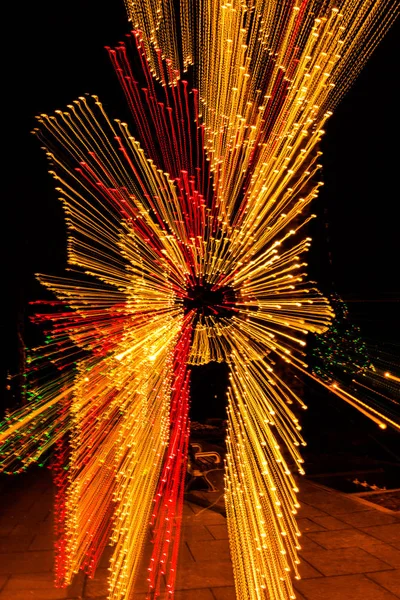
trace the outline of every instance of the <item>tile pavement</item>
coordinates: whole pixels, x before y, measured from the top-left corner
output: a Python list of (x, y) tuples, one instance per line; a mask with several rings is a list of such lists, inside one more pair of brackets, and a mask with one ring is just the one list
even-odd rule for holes
[[(302, 562), (300, 569), (302, 579), (294, 584), (298, 600), (394, 600), (400, 597), (400, 515), (327, 489), (305, 480), (301, 480), (299, 525), (302, 532), (300, 557)], [(107, 567), (110, 550), (105, 552), (95, 578), (91, 580), (79, 575), (67, 590), (58, 590), (53, 587), (52, 561), (53, 529), (52, 513), (53, 489), (49, 473), (45, 470), (33, 469), (23, 476), (0, 480), (0, 600), (81, 600), (105, 600), (107, 596)], [(220, 493), (212, 494), (193, 492), (185, 504), (183, 518), (183, 536), (178, 570), (175, 600), (235, 600), (233, 576), (228, 546), (226, 522), (223, 514), (223, 500)], [(146, 596), (146, 571), (144, 567), (132, 600), (144, 600)], [(199, 505), (214, 503), (213, 510)]]

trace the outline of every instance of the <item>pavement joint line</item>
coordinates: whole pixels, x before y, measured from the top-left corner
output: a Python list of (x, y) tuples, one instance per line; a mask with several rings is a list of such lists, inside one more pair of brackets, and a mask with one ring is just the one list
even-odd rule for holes
[(212, 532), (206, 524), (205, 527), (207, 531), (208, 531), (214, 540), (215, 540), (219, 539), (215, 537)]
[[(391, 510), (372, 503), (351, 494), (346, 494), (306, 479), (304, 489), (307, 502), (302, 502), (300, 497), (301, 504), (306, 508), (315, 509), (318, 514), (310, 517), (300, 515), (300, 519), (305, 519), (304, 526), (308, 525), (312, 531), (313, 525), (320, 527), (319, 533), (323, 536), (328, 533), (334, 540), (336, 535), (349, 535), (349, 531), (364, 534), (365, 540), (369, 542), (370, 548), (361, 548), (367, 555), (379, 559), (383, 568), (376, 570), (376, 566), (373, 570), (356, 573), (325, 575), (306, 558), (301, 558), (301, 563), (313, 568), (313, 576), (304, 578), (302, 582), (313, 581), (314, 594), (318, 581), (329, 586), (329, 581), (333, 582), (337, 578), (355, 577), (361, 584), (361, 577), (366, 588), (377, 586), (376, 593), (380, 589), (391, 597), (397, 597), (395, 592), (383, 584), (387, 582), (391, 585), (391, 574), (396, 572), (399, 567), (395, 566), (399, 548), (393, 545), (397, 543), (395, 536), (390, 543), (376, 536), (386, 537), (386, 531), (390, 531), (390, 526), (400, 523), (400, 512)], [(191, 493), (184, 496), (189, 508), (190, 518), (194, 518), (193, 525), (198, 517), (198, 523), (202, 525), (214, 541), (219, 539), (213, 533), (212, 523), (202, 523), (202, 515), (215, 512), (226, 517), (223, 507), (212, 504), (216, 496), (208, 498), (206, 493)], [(86, 583), (89, 579), (83, 575), (80, 581), (80, 588), (71, 589), (67, 592), (69, 600), (88, 600)], [(33, 534), (29, 530), (25, 535), (26, 539), (30, 539), (27, 550), (8, 552), (13, 554), (17, 553), (29, 555), (35, 553), (48, 552), (48, 550), (37, 550), (30, 548), (37, 536), (42, 534), (40, 530)], [(313, 531), (303, 532), (300, 543), (309, 541), (316, 555), (322, 551), (329, 552), (330, 548), (325, 548), (313, 539), (312, 535)], [(25, 524), (29, 525), (29, 509), (21, 515), (22, 523), (16, 524), (8, 534), (2, 537), (4, 542), (13, 537), (12, 533), (18, 525)], [(329, 516), (337, 521), (327, 521), (327, 524), (332, 524), (340, 527), (340, 522), (345, 529), (330, 529), (316, 521), (317, 517), (324, 519)], [(387, 517), (375, 516), (373, 521), (368, 524), (368, 511), (373, 512), (385, 513), (393, 517), (393, 524), (379, 521), (392, 521)], [(333, 511), (340, 508), (346, 512), (333, 515), (318, 507), (318, 502), (325, 502)], [(2, 588), (0, 585), (0, 600), (3, 595), (2, 591), (8, 584), (13, 575), (5, 573), (1, 578)], [(195, 571), (201, 563), (195, 559), (190, 547), (190, 542), (184, 541), (193, 560), (192, 567)], [(207, 587), (207, 593), (216, 600), (220, 592), (216, 591), (211, 587)], [(52, 510), (48, 510), (47, 516), (35, 522), (34, 526), (39, 528), (42, 523), (47, 520)], [(299, 590), (299, 596), (305, 600), (311, 600), (310, 594)], [(233, 586), (227, 586), (225, 582), (223, 586), (216, 585), (214, 589), (231, 590)], [(356, 507), (353, 511), (353, 506), (361, 502), (366, 507), (363, 511)], [(360, 545), (345, 546), (348, 550), (360, 548)], [(217, 523), (221, 527), (226, 523), (224, 519), (218, 519)], [(380, 573), (383, 583), (372, 578)], [(203, 510), (196, 512), (195, 505), (200, 506)], [(342, 502), (343, 499), (354, 501), (353, 505), (348, 502)], [(25, 490), (16, 490), (17, 494), (23, 494)], [(371, 532), (366, 530), (376, 528), (376, 534)], [(380, 552), (384, 550), (385, 558), (381, 558)], [(314, 494), (317, 505), (312, 503)], [(380, 532), (380, 527), (384, 527), (384, 534)], [(378, 548), (375, 554), (372, 554), (374, 547)], [(348, 518), (350, 522), (346, 523), (343, 518)], [(350, 521), (355, 521), (358, 525), (353, 525)], [(352, 533), (355, 538), (359, 537), (356, 533)], [(393, 561), (390, 565), (387, 560), (392, 560), (393, 556)], [(14, 538), (20, 537), (22, 542), (22, 534)], [(371, 564), (368, 558), (367, 565)], [(31, 507), (36, 503), (38, 501), (34, 501)], [(195, 597), (195, 589), (192, 593)], [(208, 516), (205, 521), (210, 520)], [(51, 531), (50, 536), (55, 532)], [(350, 542), (354, 541), (350, 537)], [(359, 519), (356, 515), (360, 515)]]
[(85, 574), (83, 578), (82, 589), (82, 598), (84, 598), (86, 594), (86, 589), (88, 580), (88, 576)]
[(363, 497), (359, 496), (357, 496), (353, 498), (352, 499), (369, 507), (372, 509), (373, 508), (387, 514), (390, 514), (396, 516), (400, 519), (400, 511), (394, 511), (378, 504), (371, 502)]
[[(324, 528), (324, 532), (335, 531), (349, 531), (353, 529), (370, 536), (377, 540), (377, 541), (391, 545), (390, 542), (385, 542), (379, 538), (377, 538), (371, 534), (363, 530), (372, 526), (368, 525), (364, 527), (350, 524), (345, 521), (340, 517), (350, 514), (355, 514), (353, 513), (342, 513), (344, 514), (335, 515), (334, 518), (335, 518), (348, 527), (340, 530), (335, 530)], [(390, 511), (391, 514), (398, 519), (399, 524), (400, 522), (400, 512)], [(324, 526), (320, 524), (313, 520), (313, 517), (305, 517), (317, 525), (324, 527)], [(386, 524), (380, 525), (374, 525), (371, 527), (377, 527), (382, 526)], [(386, 523), (388, 525), (392, 525), (396, 524), (396, 520), (394, 523)], [(307, 533), (313, 533), (312, 531)], [(332, 516), (331, 514), (327, 516)]]
[(185, 494), (185, 500), (192, 503), (207, 509), (213, 512), (220, 514), (226, 518), (226, 511), (224, 507), (221, 507), (215, 504), (211, 506), (208, 501), (204, 497), (198, 496), (192, 492), (188, 492), (190, 493)]
[(322, 550), (327, 550), (323, 546), (314, 540), (313, 540), (307, 536), (307, 533), (302, 533), (299, 539), (300, 541), (300, 546), (301, 544), (301, 538), (305, 537), (307, 539), (313, 542), (318, 545), (321, 549)]
[(188, 549), (189, 552), (192, 558), (195, 563), (197, 562), (193, 554), (187, 541), (185, 541), (185, 544)]
[(369, 496), (380, 495), (384, 495), (386, 494), (400, 492), (400, 488), (394, 488), (390, 489), (387, 489), (375, 490), (367, 492), (356, 492), (352, 493), (352, 496), (358, 497)]
[[(367, 535), (373, 538), (376, 542), (384, 544), (391, 547), (391, 548), (395, 550), (400, 551), (400, 549), (393, 545), (392, 544), (391, 542), (388, 542), (376, 537), (372, 534), (371, 534), (364, 531), (362, 532), (366, 534), (364, 535)], [(360, 531), (362, 531), (361, 529)]]
[[(312, 507), (314, 506), (304, 501), (300, 500), (300, 509), (298, 510), (301, 510), (301, 506), (307, 506)], [(318, 510), (323, 513), (324, 513), (324, 516), (333, 516), (331, 515), (322, 509), (318, 507)], [(311, 517), (299, 517), (302, 518), (310, 518), (311, 520)]]
[(374, 571), (354, 573), (336, 574), (326, 575), (322, 575), (322, 577), (315, 577), (315, 576), (304, 578), (299, 579), (301, 580), (296, 580), (296, 582), (303, 581), (307, 581), (312, 580), (319, 581), (323, 579), (333, 579), (345, 577), (349, 577), (357, 575), (362, 576), (367, 576), (367, 573), (371, 574), (374, 573), (387, 573), (391, 571), (397, 571), (395, 570), (397, 569), (394, 568), (390, 569), (386, 569), (382, 571)]
[[(300, 564), (303, 563), (307, 564), (309, 566), (316, 571), (323, 577), (326, 577), (318, 568), (302, 557), (300, 557)], [(307, 577), (307, 579), (317, 579), (317, 577)], [(305, 579), (303, 578), (299, 579), (301, 580)], [(300, 566), (299, 564), (298, 566)]]
[[(375, 509), (381, 512), (388, 513), (400, 517), (400, 511), (395, 511), (386, 508), (380, 505), (370, 502), (357, 494), (347, 494), (324, 485), (307, 479), (307, 482), (312, 486), (324, 490), (333, 494), (334, 495), (338, 495), (342, 498), (355, 501), (357, 503), (359, 503)], [(387, 490), (390, 491), (395, 491), (393, 490)]]
[(32, 545), (37, 536), (36, 532), (32, 537), (28, 545), (28, 550), (29, 552), (30, 548)]
[[(373, 533), (368, 532), (365, 530), (371, 527), (382, 527), (388, 525), (394, 525), (398, 523), (396, 522), (392, 523), (377, 525), (369, 525), (365, 527), (362, 527), (353, 525), (351, 528), (367, 536), (371, 537), (375, 541), (390, 546), (392, 549), (397, 550), (400, 552), (400, 549), (395, 546), (390, 542), (381, 539), (373, 535)], [(349, 531), (347, 530), (338, 530), (341, 531)], [(394, 513), (398, 515), (400, 513)], [(398, 522), (399, 524), (400, 522), (400, 518)], [(349, 546), (352, 547), (354, 546)]]
[[(386, 592), (392, 593), (395, 597), (399, 597), (393, 592), (392, 592), (387, 588), (380, 584), (380, 582), (368, 576), (374, 573), (378, 573), (383, 572), (381, 571), (376, 571), (374, 572), (369, 572), (364, 574), (367, 578), (369, 580), (373, 582), (374, 584), (379, 586), (383, 590)], [(393, 568), (393, 571), (397, 570)], [(382, 571), (384, 572), (388, 572), (389, 571)]]
[(7, 574), (6, 577), (6, 578), (2, 586), (0, 586), (0, 594), (7, 584), (11, 576), (12, 575)]

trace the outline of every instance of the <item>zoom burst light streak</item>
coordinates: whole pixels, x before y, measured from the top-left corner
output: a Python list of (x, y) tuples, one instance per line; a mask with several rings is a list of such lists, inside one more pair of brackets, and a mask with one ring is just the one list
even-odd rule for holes
[[(155, 544), (148, 568), (149, 598), (160, 596), (164, 573), (169, 597), (174, 595), (189, 429), (188, 419), (190, 366), (225, 360), (230, 366), (225, 502), (238, 600), (294, 598), (292, 578), (298, 578), (300, 536), (295, 519), (298, 506), (291, 464), (303, 474), (300, 446), (304, 444), (292, 405), (303, 404), (284, 379), (285, 362), (308, 374), (304, 351), (306, 333), (326, 331), (332, 316), (329, 304), (306, 279), (304, 256), (311, 243), (304, 232), (311, 215), (308, 207), (318, 192), (319, 144), (325, 122), (396, 15), (390, 1), (288, 2), (203, 1), (183, 2), (126, 1), (133, 28), (127, 43), (108, 50), (132, 114), (132, 124), (110, 120), (97, 96), (84, 96), (53, 116), (41, 115), (36, 133), (45, 147), (65, 212), (69, 234), (68, 245), (69, 279), (40, 276), (41, 282), (56, 294), (59, 303), (36, 319), (50, 323), (47, 342), (32, 358), (33, 372), (40, 374), (41, 355), (59, 371), (54, 380), (46, 376), (31, 394), (30, 404), (9, 416), (0, 434), (4, 470), (11, 473), (25, 468), (55, 445), (57, 582), (65, 586), (81, 568), (92, 577), (106, 543), (115, 546), (110, 566), (109, 600), (129, 600), (133, 592), (150, 523)], [(342, 388), (329, 388), (383, 427), (396, 424)]]

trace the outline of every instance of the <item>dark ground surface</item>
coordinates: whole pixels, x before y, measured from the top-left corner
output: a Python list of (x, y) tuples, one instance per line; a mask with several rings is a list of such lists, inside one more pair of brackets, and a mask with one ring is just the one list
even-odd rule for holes
[[(400, 511), (400, 462), (396, 462), (392, 454), (391, 447), (395, 449), (400, 440), (400, 435), (396, 432), (381, 433), (377, 443), (371, 436), (369, 429), (364, 430), (354, 430), (353, 435), (349, 432), (340, 438), (346, 440), (339, 446), (337, 433), (334, 421), (331, 435), (327, 427), (323, 428), (320, 436), (314, 435), (312, 442), (304, 451), (306, 475), (309, 480), (327, 487), (349, 495), (354, 494), (365, 498), (370, 502), (391, 510)], [(217, 450), (223, 458), (225, 452), (224, 437), (224, 426), (210, 419), (207, 424), (195, 423), (192, 429), (193, 442), (201, 443), (203, 450)], [(386, 445), (382, 449), (382, 439)], [(376, 432), (372, 430), (375, 437)]]
[[(326, 489), (301, 477), (299, 481), (301, 506), (298, 522), (302, 532), (300, 558), (301, 580), (294, 582), (297, 600), (393, 600), (400, 598), (400, 514), (373, 505), (360, 499)], [(94, 579), (78, 575), (68, 589), (53, 588), (53, 488), (50, 474), (47, 469), (32, 468), (26, 475), (10, 478), (0, 478), (1, 498), (0, 535), (0, 600), (107, 600), (107, 587), (108, 561), (112, 548), (106, 549)], [(182, 537), (175, 600), (236, 600), (223, 500), (223, 471), (216, 471), (212, 476), (218, 491), (213, 493), (194, 491), (186, 499), (184, 507)], [(131, 600), (146, 600), (146, 562), (139, 575), (137, 589)], [(151, 545), (147, 545), (143, 557), (148, 558)], [(163, 593), (159, 600), (166, 600)]]

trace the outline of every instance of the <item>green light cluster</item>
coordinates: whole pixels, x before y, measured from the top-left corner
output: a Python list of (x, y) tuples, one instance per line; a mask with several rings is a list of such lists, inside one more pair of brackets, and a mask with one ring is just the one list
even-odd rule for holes
[(315, 343), (311, 354), (312, 372), (318, 378), (328, 383), (339, 382), (347, 383), (357, 374), (363, 372), (371, 366), (367, 348), (361, 334), (360, 328), (352, 323), (347, 306), (337, 294), (332, 294), (329, 299), (335, 313), (335, 317), (331, 326), (326, 332), (315, 336)]

